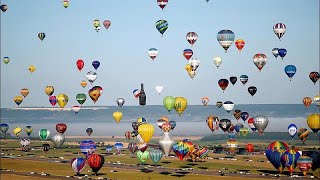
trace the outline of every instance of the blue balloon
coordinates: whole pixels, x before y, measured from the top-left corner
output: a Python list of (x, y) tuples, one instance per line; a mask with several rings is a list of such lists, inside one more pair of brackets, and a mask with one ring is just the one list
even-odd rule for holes
[(119, 142), (118, 142), (114, 144), (115, 149), (116, 149), (118, 154), (120, 154), (120, 153), (123, 148), (123, 144)]
[(113, 146), (111, 145), (107, 145), (106, 148), (107, 153), (110, 153), (111, 149), (112, 151)]
[(236, 134), (237, 133), (233, 131), (228, 133), (228, 137), (231, 139), (235, 139), (234, 138)]
[(176, 122), (174, 121), (169, 121), (169, 124), (171, 124), (171, 129), (173, 130), (176, 126)]
[(82, 171), (86, 164), (86, 160), (82, 158), (73, 158), (70, 163), (71, 163), (71, 166), (74, 171), (79, 175), (81, 171)]
[(284, 69), (285, 72), (290, 79), (291, 82), (291, 78), (295, 75), (297, 69), (296, 68), (294, 65), (287, 65)]
[(81, 142), (80, 145), (80, 149), (82, 153), (86, 156), (88, 156), (92, 154), (96, 149), (96, 145), (94, 141), (90, 140), (85, 140)]
[(157, 164), (161, 159), (163, 155), (163, 154), (162, 150), (156, 149), (154, 149), (149, 152), (149, 156), (151, 159), (155, 164), (156, 166)]
[(283, 59), (287, 53), (287, 50), (283, 48), (279, 48), (281, 49), (278, 49), (278, 54), (282, 59), (283, 61)]
[(288, 132), (291, 137), (294, 138), (294, 137), (297, 133), (297, 126), (294, 124), (290, 124), (288, 127)]
[(100, 63), (99, 61), (94, 61), (93, 60), (92, 65), (97, 71), (98, 67), (99, 69)]
[(1, 123), (3, 124), (0, 124), (0, 130), (2, 133), (6, 133), (8, 130), (9, 129), (9, 125), (5, 123)]
[(240, 116), (243, 121), (246, 121), (248, 119), (249, 115), (249, 113), (247, 112), (241, 112), (241, 115)]
[(238, 132), (239, 133), (241, 128), (245, 127), (244, 126), (243, 124), (239, 123), (237, 123), (234, 127), (236, 132)]

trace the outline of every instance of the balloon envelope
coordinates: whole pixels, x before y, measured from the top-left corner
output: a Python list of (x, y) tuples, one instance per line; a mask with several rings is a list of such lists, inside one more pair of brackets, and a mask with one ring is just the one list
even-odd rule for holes
[(59, 133), (57, 134), (55, 134), (51, 139), (52, 143), (54, 144), (56, 148), (60, 148), (63, 144), (65, 141), (65, 136), (63, 134)]
[(286, 73), (290, 80), (290, 82), (292, 78), (295, 74), (297, 70), (295, 66), (293, 65), (287, 65), (284, 69), (285, 73)]
[(228, 49), (234, 41), (235, 37), (234, 33), (230, 30), (226, 29), (219, 31), (217, 35), (217, 39), (220, 44), (225, 50), (226, 53)]
[(86, 164), (86, 160), (83, 158), (73, 158), (70, 162), (72, 169), (78, 174), (83, 170)]
[(102, 167), (105, 161), (104, 156), (97, 154), (93, 154), (89, 156), (87, 161), (89, 166), (90, 166), (93, 172), (95, 172), (96, 176), (98, 172)]

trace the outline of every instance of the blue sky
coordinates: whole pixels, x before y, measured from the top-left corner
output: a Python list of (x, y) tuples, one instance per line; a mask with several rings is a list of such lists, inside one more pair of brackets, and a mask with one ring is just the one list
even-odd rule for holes
[[(182, 96), (188, 99), (189, 104), (201, 104), (201, 98), (207, 96), (210, 100), (209, 105), (219, 101), (232, 100), (235, 104), (276, 103), (302, 103), (302, 98), (308, 96), (313, 97), (319, 93), (319, 82), (314, 86), (308, 76), (311, 71), (319, 71), (319, 0), (306, 1), (290, 0), (279, 1), (273, 0), (257, 1), (253, 0), (237, 1), (212, 0), (208, 3), (204, 0), (169, 1), (163, 12), (154, 0), (129, 1), (73, 0), (66, 10), (62, 5), (62, 1), (17, 1), (2, 0), (1, 4), (7, 4), (9, 8), (5, 13), (1, 13), (1, 59), (7, 55), (11, 60), (7, 66), (1, 61), (1, 107), (15, 107), (14, 96), (19, 95), (22, 88), (28, 88), (30, 93), (20, 106), (51, 106), (44, 91), (44, 86), (51, 85), (55, 88), (54, 96), (63, 93), (69, 96), (68, 107), (78, 104), (74, 96), (79, 93), (86, 93), (92, 87), (89, 83), (85, 89), (78, 84), (84, 79), (87, 72), (94, 69), (90, 64), (96, 59), (102, 63), (97, 71), (98, 77), (94, 84), (104, 88), (103, 94), (95, 105), (116, 105), (115, 101), (119, 96), (126, 99), (125, 105), (138, 105), (132, 94), (132, 90), (140, 87), (140, 82), (144, 83), (147, 96), (147, 105), (161, 105), (165, 96)], [(195, 31), (199, 37), (193, 48), (194, 54), (201, 62), (193, 81), (188, 75), (184, 67), (188, 62), (182, 55), (183, 50), (191, 47), (185, 38), (186, 33)], [(235, 33), (235, 37), (244, 39), (246, 44), (243, 50), (240, 54), (234, 44), (225, 52), (216, 39), (217, 33), (223, 29), (230, 29)], [(230, 83), (223, 94), (217, 82), (220, 78), (238, 77), (243, 74), (249, 75), (249, 81), (244, 87), (239, 80), (233, 87)], [(257, 53), (264, 53), (269, 59), (261, 73), (253, 63), (252, 57)], [(287, 25), (287, 31), (280, 42), (272, 28), (278, 21)], [(99, 19), (101, 23), (108, 18), (112, 24), (107, 31), (103, 26), (97, 35), (93, 27), (93, 19)], [(288, 52), (283, 62), (279, 57), (277, 61), (270, 51), (275, 47), (285, 47)], [(168, 21), (169, 27), (162, 37), (155, 27), (155, 22), (163, 18)], [(290, 64), (297, 66), (297, 72), (290, 82), (284, 71), (284, 67)], [(158, 56), (153, 62), (147, 54), (148, 49), (153, 47), (159, 50)], [(76, 67), (76, 62), (79, 58), (86, 62), (81, 74)], [(217, 56), (222, 57), (223, 61), (219, 69), (214, 66), (213, 58)], [(256, 86), (258, 90), (253, 99), (247, 90), (248, 86)], [(160, 96), (153, 88), (157, 85), (163, 85), (164, 89)], [(40, 32), (46, 32), (46, 38), (41, 42), (36, 35)], [(36, 66), (36, 71), (31, 75), (27, 67), (32, 64)], [(89, 96), (84, 105), (94, 105)]]

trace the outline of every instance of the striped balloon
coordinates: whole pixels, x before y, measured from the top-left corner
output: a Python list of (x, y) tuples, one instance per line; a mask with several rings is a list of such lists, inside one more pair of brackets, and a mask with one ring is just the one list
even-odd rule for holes
[(308, 110), (308, 108), (311, 104), (312, 102), (312, 98), (308, 97), (304, 97), (303, 99), (303, 103), (306, 107)]
[(282, 23), (278, 23), (274, 25), (273, 28), (274, 33), (276, 34), (279, 39), (280, 41), (282, 37), (285, 33), (286, 31), (286, 25)]
[(156, 23), (156, 27), (157, 29), (162, 35), (162, 37), (164, 33), (168, 28), (168, 22), (165, 20), (158, 20)]
[(214, 130), (218, 130), (219, 128), (219, 118), (215, 116), (209, 116), (208, 118), (207, 116), (206, 122), (211, 131), (214, 132)]
[(209, 151), (207, 147), (204, 147), (198, 151), (199, 156), (202, 160), (203, 159), (208, 155)]
[(241, 110), (237, 109), (236, 111), (235, 109), (233, 114), (236, 119), (239, 120), (241, 116)]
[(305, 128), (301, 128), (297, 131), (299, 132), (297, 133), (299, 138), (302, 140), (303, 144), (306, 144), (304, 142), (306, 141), (309, 135), (309, 130)]
[(42, 33), (38, 33), (38, 37), (41, 41), (46, 37), (45, 33), (41, 32)]
[(80, 173), (84, 168), (86, 164), (86, 160), (83, 158), (73, 158), (70, 163), (71, 163), (71, 166), (74, 171), (79, 175)]
[(295, 168), (297, 164), (297, 162), (298, 158), (299, 160), (300, 154), (296, 149), (289, 149), (285, 151), (281, 156), (281, 162), (283, 166), (287, 167), (287, 168), (291, 174), (293, 173)]
[(268, 145), (268, 146), (265, 152), (266, 152), (266, 156), (267, 158), (274, 167), (280, 172), (282, 172), (284, 167), (286, 167), (281, 164), (280, 159), (283, 152), (289, 149), (289, 147), (286, 143), (279, 141), (275, 141)]
[(191, 45), (192, 47), (196, 41), (197, 41), (198, 37), (197, 33), (193, 32), (188, 32), (186, 35), (186, 39)]
[(225, 50), (226, 54), (228, 49), (234, 41), (235, 37), (234, 33), (230, 30), (226, 29), (219, 31), (217, 35), (217, 39), (220, 44)]
[(301, 156), (297, 161), (297, 165), (300, 170), (304, 175), (305, 176), (306, 174), (312, 166), (312, 159), (310, 157), (306, 156)]
[(156, 166), (157, 164), (161, 159), (163, 155), (163, 152), (161, 150), (157, 149), (152, 149), (154, 150), (149, 151), (149, 156), (151, 159), (155, 164)]

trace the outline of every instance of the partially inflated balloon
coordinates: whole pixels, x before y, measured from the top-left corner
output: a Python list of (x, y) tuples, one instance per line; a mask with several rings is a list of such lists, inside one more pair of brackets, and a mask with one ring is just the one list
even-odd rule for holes
[(307, 118), (307, 124), (312, 131), (316, 134), (320, 129), (320, 115), (319, 113), (317, 114), (310, 114)]
[(158, 53), (158, 50), (155, 48), (150, 48), (148, 51), (148, 53), (149, 57), (153, 60), (157, 57)]
[(162, 37), (164, 33), (168, 28), (168, 22), (165, 20), (158, 20), (155, 25), (156, 25), (157, 30), (162, 34)]
[(113, 113), (113, 117), (116, 122), (119, 123), (123, 116), (122, 112), (117, 111)]
[(285, 73), (286, 73), (290, 80), (290, 82), (292, 78), (295, 74), (297, 70), (295, 66), (293, 65), (287, 65), (284, 69)]
[(49, 96), (51, 96), (54, 92), (54, 87), (52, 86), (46, 86), (45, 89), (45, 93)]
[(83, 70), (84, 65), (84, 61), (80, 59), (78, 60), (77, 60), (76, 64), (79, 71), (81, 72), (82, 68)]
[(182, 97), (176, 97), (175, 100), (174, 104), (174, 108), (179, 115), (180, 117), (181, 115), (187, 107), (188, 103), (186, 98)]
[(260, 54), (255, 54), (253, 58), (253, 62), (259, 70), (260, 72), (262, 69), (265, 65), (267, 61), (267, 56), (264, 54), (258, 53)]
[(63, 108), (64, 108), (66, 104), (67, 104), (69, 99), (67, 95), (63, 94), (59, 94), (57, 97), (57, 101), (60, 107)]
[(19, 108), (19, 106), (22, 102), (23, 101), (23, 97), (21, 96), (15, 96), (14, 98), (14, 102), (18, 105)]
[(139, 126), (138, 129), (139, 134), (145, 143), (148, 143), (151, 139), (154, 133), (154, 129), (153, 125), (149, 124), (143, 124)]
[(23, 128), (17, 127), (13, 129), (13, 134), (17, 137), (19, 137), (22, 131), (22, 129)]
[(279, 39), (280, 41), (281, 39), (281, 37), (285, 34), (286, 30), (286, 25), (282, 23), (278, 23), (274, 25), (273, 28), (274, 33), (276, 34)]
[(230, 47), (233, 42), (235, 38), (235, 37), (234, 33), (230, 30), (226, 29), (219, 31), (217, 35), (217, 39), (220, 44), (225, 50), (226, 54), (229, 47)]
[(170, 113), (170, 111), (174, 108), (175, 102), (175, 98), (171, 96), (166, 96), (163, 100), (163, 104), (165, 108), (166, 108), (169, 113)]
[(245, 41), (242, 39), (237, 39), (235, 42), (236, 47), (237, 47), (239, 51), (240, 53), (243, 48), (245, 44)]

